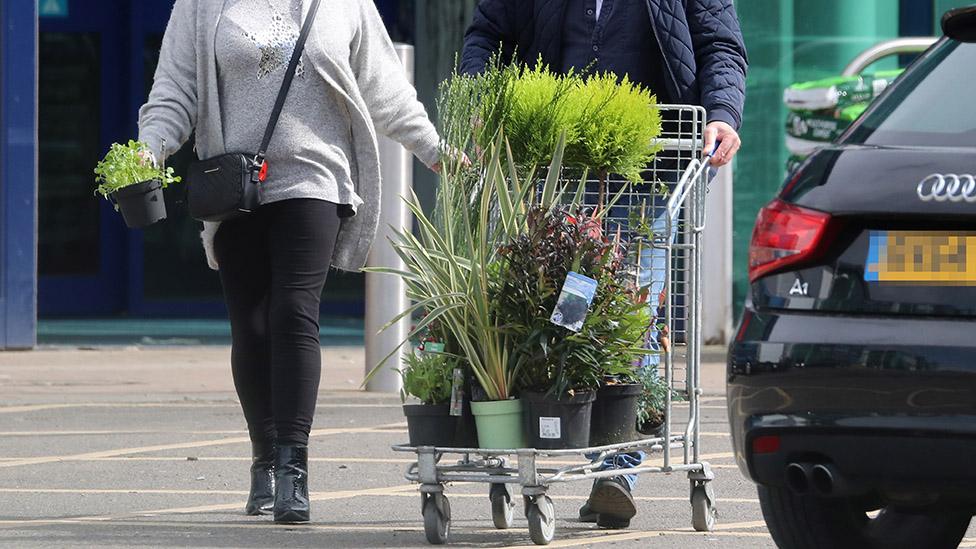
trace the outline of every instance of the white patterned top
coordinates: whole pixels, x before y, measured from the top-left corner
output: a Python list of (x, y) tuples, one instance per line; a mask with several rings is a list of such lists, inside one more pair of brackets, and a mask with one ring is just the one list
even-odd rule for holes
[[(216, 53), (225, 146), (227, 151), (253, 153), (258, 148), (300, 32), (302, 20), (301, 0), (229, 0), (217, 30)], [(312, 198), (358, 207), (362, 201), (355, 191), (352, 175), (355, 161), (352, 142), (350, 117), (343, 102), (336, 97), (335, 90), (320, 78), (306, 78), (304, 60), (312, 50), (306, 46), (268, 151), (268, 179), (261, 185), (260, 200), (262, 204), (296, 198)], [(320, 11), (319, 17), (328, 15)]]

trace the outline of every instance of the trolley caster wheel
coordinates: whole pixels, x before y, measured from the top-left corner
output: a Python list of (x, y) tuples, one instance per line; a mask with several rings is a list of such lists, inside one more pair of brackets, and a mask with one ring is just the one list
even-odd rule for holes
[(511, 528), (514, 522), (514, 512), (515, 504), (512, 500), (512, 497), (507, 484), (492, 484), (490, 490), (490, 496), (492, 517), (495, 528), (501, 530)]
[(430, 494), (424, 494), (423, 513), (425, 534), (429, 543), (435, 545), (442, 545), (447, 543), (450, 533), (451, 512), (449, 502), (446, 496), (441, 493), (432, 493)]
[(717, 520), (717, 510), (713, 502), (714, 498), (713, 492), (707, 483), (693, 483), (691, 494), (692, 518), (692, 524), (694, 529), (699, 532), (708, 532), (714, 530)]
[(531, 539), (537, 545), (547, 545), (553, 540), (555, 531), (555, 515), (553, 503), (550, 497), (546, 495), (538, 496), (525, 496), (526, 514)]

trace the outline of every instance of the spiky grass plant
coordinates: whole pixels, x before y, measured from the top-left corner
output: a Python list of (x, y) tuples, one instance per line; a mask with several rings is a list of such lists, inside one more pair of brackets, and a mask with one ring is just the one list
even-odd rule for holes
[[(524, 179), (505, 167), (515, 165), (510, 153), (503, 145), (504, 135), (500, 136), (486, 153), (483, 175), (470, 207), (472, 215), (455, 215), (453, 198), (440, 202), (442, 217), (461, 221), (456, 226), (438, 227), (424, 211), (415, 196), (406, 201), (420, 228), (417, 235), (407, 230), (396, 230), (392, 239), (394, 249), (406, 265), (405, 269), (372, 268), (367, 271), (399, 276), (407, 283), (408, 295), (415, 304), (392, 320), (392, 324), (417, 312), (427, 312), (404, 343), (422, 332), (436, 320), (457, 347), (457, 356), (468, 364), (471, 372), (490, 400), (505, 400), (515, 395), (519, 362), (514, 350), (520, 343), (501, 326), (498, 318), (496, 296), (501, 283), (499, 244), (527, 231), (527, 212), (533, 208), (552, 209), (564, 202), (571, 191), (576, 197), (582, 192), (583, 182), (565, 183), (559, 180), (564, 144), (558, 143), (554, 157), (548, 168), (549, 174), (540, 191), (533, 179)], [(441, 186), (452, 184), (452, 175), (445, 174)], [(502, 163), (504, 149), (507, 161)]]

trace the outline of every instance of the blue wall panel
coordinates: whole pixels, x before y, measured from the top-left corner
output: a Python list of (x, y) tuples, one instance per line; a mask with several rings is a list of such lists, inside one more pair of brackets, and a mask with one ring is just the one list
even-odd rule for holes
[(36, 279), (37, 129), (36, 112), (37, 82), (36, 78), (37, 42), (36, 3), (31, 1), (0, 2), (0, 57), (0, 183), (0, 348), (31, 348), (36, 342)]

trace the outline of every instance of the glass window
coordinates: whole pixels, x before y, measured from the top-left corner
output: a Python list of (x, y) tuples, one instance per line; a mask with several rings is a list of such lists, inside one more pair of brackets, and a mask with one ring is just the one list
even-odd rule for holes
[(99, 129), (101, 125), (101, 88), (100, 37), (98, 33), (46, 33), (39, 36), (39, 234), (38, 267), (41, 275), (95, 275), (100, 270), (100, 214), (101, 200), (93, 197), (94, 181), (93, 168), (99, 159)]
[(976, 72), (976, 44), (961, 44), (950, 40), (927, 57), (895, 87), (882, 103), (857, 124), (845, 141), (880, 146), (910, 146), (971, 147), (976, 137), (976, 110), (973, 106), (969, 89)]

